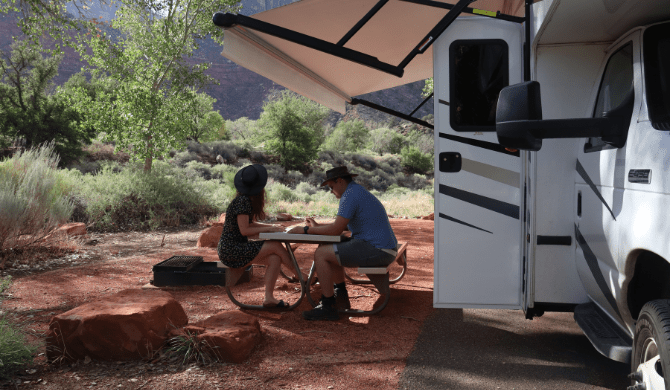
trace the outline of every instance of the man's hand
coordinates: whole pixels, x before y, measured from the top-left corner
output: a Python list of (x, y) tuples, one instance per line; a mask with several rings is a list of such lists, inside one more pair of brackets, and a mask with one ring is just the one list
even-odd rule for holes
[(296, 226), (294, 227), (288, 231), (287, 232), (287, 233), (294, 234), (304, 234), (304, 227), (302, 226)]
[(315, 221), (313, 217), (308, 217), (305, 219), (307, 226), (313, 227), (320, 226), (320, 224), (319, 224)]

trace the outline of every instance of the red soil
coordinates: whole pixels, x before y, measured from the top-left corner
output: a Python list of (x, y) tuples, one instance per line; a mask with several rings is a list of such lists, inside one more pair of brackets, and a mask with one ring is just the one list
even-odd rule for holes
[[(408, 255), (409, 272), (403, 279), (391, 287), (391, 301), (383, 311), (371, 317), (348, 317), (336, 322), (310, 322), (302, 319), (301, 312), (311, 308), (306, 298), (297, 309), (289, 312), (246, 311), (259, 318), (264, 334), (262, 345), (255, 350), (249, 360), (242, 364), (185, 365), (148, 359), (132, 363), (86, 362), (58, 366), (44, 362), (44, 345), (34, 366), (13, 381), (21, 380), (21, 388), (36, 387), (44, 389), (124, 388), (167, 389), (274, 389), (278, 388), (321, 389), (395, 389), (422, 324), (432, 309), (433, 267), (433, 221), (393, 219), (391, 223), (399, 242), (409, 242)], [(61, 259), (60, 263), (78, 264), (54, 270), (34, 272), (35, 268), (15, 275), (10, 298), (4, 301), (3, 309), (17, 314), (30, 333), (39, 338), (47, 330), (49, 321), (53, 316), (90, 301), (129, 288), (140, 288), (152, 279), (152, 265), (177, 254), (198, 254), (206, 257), (205, 261), (216, 261), (216, 249), (203, 249), (194, 247), (201, 229), (193, 229), (173, 232), (147, 233), (93, 234), (85, 240), (97, 240), (96, 246), (82, 245), (77, 258)], [(240, 310), (228, 300), (224, 288), (216, 286), (187, 286), (165, 288), (182, 304), (192, 323), (224, 310)], [(371, 307), (377, 297), (375, 289), (365, 284), (348, 287), (353, 308)], [(235, 289), (242, 301), (260, 298), (263, 268), (255, 268), (252, 282)], [(276, 297), (293, 302), (298, 296), (297, 285), (279, 278)], [(301, 265), (310, 263), (315, 246), (305, 245), (297, 249), (296, 256)], [(320, 293), (318, 285), (312, 288), (314, 298)]]

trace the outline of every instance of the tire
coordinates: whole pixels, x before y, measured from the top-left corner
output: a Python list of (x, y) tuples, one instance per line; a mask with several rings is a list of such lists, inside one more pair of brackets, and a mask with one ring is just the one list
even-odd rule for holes
[(670, 390), (670, 380), (664, 379), (664, 373), (668, 373), (670, 379), (670, 300), (666, 299), (649, 301), (643, 307), (638, 318), (633, 343), (633, 348), (631, 362), (633, 385), (643, 383), (646, 390)]

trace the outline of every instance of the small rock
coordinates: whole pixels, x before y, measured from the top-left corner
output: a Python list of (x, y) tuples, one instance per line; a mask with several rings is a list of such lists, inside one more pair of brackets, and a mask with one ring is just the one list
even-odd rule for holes
[(278, 213), (276, 216), (277, 221), (291, 221), (293, 220), (293, 216), (291, 214), (285, 213)]
[(34, 374), (38, 371), (35, 369), (30, 369), (25, 371), (30, 375)]
[(92, 361), (91, 360), (90, 356), (87, 355), (86, 357), (85, 355), (84, 364), (88, 364)]

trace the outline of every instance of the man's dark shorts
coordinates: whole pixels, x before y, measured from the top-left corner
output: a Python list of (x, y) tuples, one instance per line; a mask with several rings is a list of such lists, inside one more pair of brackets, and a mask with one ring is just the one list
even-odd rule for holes
[(386, 267), (394, 261), (396, 256), (383, 250), (377, 248), (363, 240), (353, 238), (344, 242), (334, 244), (334, 249), (340, 265), (344, 267)]

